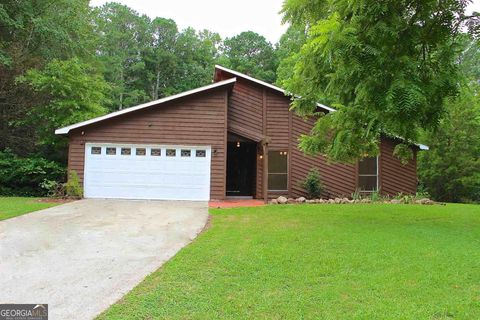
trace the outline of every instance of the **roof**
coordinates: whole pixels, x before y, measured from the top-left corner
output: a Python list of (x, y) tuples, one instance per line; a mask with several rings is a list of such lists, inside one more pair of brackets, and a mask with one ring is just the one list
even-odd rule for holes
[[(260, 80), (256, 79), (245, 74), (234, 70), (223, 67), (219, 65), (215, 65), (215, 69), (221, 70), (229, 73), (239, 78), (241, 78), (257, 83), (262, 86), (264, 86), (287, 95), (287, 93), (285, 90), (267, 82)], [(317, 103), (317, 106), (326, 110), (330, 112), (335, 112), (336, 110), (320, 103)], [(426, 150), (430, 149), (426, 145), (417, 143), (412, 144), (420, 148), (420, 150)], [(404, 139), (400, 137), (396, 137), (402, 140), (404, 140)]]
[[(225, 67), (219, 65), (215, 65), (215, 69), (221, 70), (236, 76), (237, 77), (245, 79), (274, 90), (286, 95), (288, 94), (285, 90), (281, 88), (263, 81), (252, 77), (237, 71), (229, 69)], [(324, 105), (317, 102), (317, 106), (326, 110), (330, 112), (334, 112), (337, 111), (333, 108)], [(416, 143), (411, 143), (414, 145), (418, 147), (422, 150), (429, 150), (429, 147), (425, 145)], [(396, 138), (398, 138), (402, 140), (404, 140), (403, 138), (396, 136)]]
[(198, 93), (225, 86), (232, 84), (236, 82), (236, 78), (232, 78), (222, 81), (218, 82), (205, 86), (160, 99), (121, 110), (88, 120), (74, 124), (55, 130), (55, 134), (60, 135), (64, 134), (68, 134), (70, 130), (85, 126), (102, 121), (125, 114), (143, 109), (161, 104)]
[[(254, 78), (240, 72), (233, 70), (227, 68), (219, 65), (215, 65), (215, 69), (221, 70), (236, 76), (256, 83), (274, 90), (279, 92), (285, 95), (289, 95), (288, 94), (285, 90), (281, 88), (266, 82)], [(337, 110), (319, 103), (317, 103), (317, 106), (326, 110), (330, 112), (333, 112)]]

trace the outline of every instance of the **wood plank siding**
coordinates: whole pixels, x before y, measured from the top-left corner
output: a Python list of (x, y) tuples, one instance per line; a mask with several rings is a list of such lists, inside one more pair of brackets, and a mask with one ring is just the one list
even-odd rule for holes
[(416, 159), (417, 151), (414, 147), (414, 157), (407, 165), (403, 165), (398, 159), (393, 156), (393, 151), (397, 143), (394, 139), (383, 138), (381, 145), (381, 154), (379, 159), (380, 179), (379, 181), (382, 194), (391, 195), (395, 195), (399, 193), (408, 194), (415, 194), (417, 187), (417, 177), (416, 166), (417, 164)]
[(128, 114), (113, 118), (72, 131), (69, 136), (70, 140), (68, 161), (70, 170), (75, 170), (83, 182), (85, 147), (85, 142), (113, 143), (190, 145), (211, 146), (212, 150), (211, 171), (211, 189), (210, 193), (211, 199), (223, 199), (225, 195), (226, 159), (226, 127), (227, 89), (222, 88), (184, 98)]
[[(259, 142), (262, 134), (270, 139), (269, 150), (273, 151), (288, 151), (288, 192), (269, 192), (268, 197), (272, 198), (282, 194), (291, 197), (305, 196), (307, 192), (300, 186), (311, 168), (317, 168), (320, 172), (324, 188), (323, 197), (349, 197), (357, 190), (357, 164), (350, 164), (328, 163), (324, 156), (306, 156), (298, 147), (299, 137), (303, 134), (308, 134), (313, 126), (315, 119), (304, 119), (289, 110), (290, 99), (280, 92), (237, 77), (237, 81), (230, 95), (228, 114), (228, 128), (235, 133)], [(416, 164), (415, 159), (404, 167), (392, 154), (395, 143), (392, 139), (383, 139), (381, 143), (381, 156), (379, 162), (379, 186), (382, 193), (393, 195), (401, 192), (410, 194), (416, 191)], [(256, 198), (263, 198), (262, 190), (263, 162), (257, 156)], [(234, 76), (225, 72), (217, 72), (215, 77), (218, 82)], [(262, 104), (262, 91), (265, 96)], [(260, 146), (257, 151), (261, 154)]]
[[(83, 182), (85, 155), (85, 142), (108, 143), (210, 146), (212, 147), (210, 195), (211, 199), (222, 199), (226, 198), (227, 136), (229, 132), (257, 143), (257, 154), (254, 198), (263, 198), (263, 174), (262, 143), (268, 142), (268, 150), (288, 152), (288, 191), (276, 193), (268, 192), (269, 199), (281, 195), (292, 197), (306, 196), (306, 191), (300, 186), (311, 168), (318, 168), (325, 188), (323, 197), (350, 196), (357, 189), (358, 177), (358, 164), (329, 164), (323, 156), (308, 156), (298, 149), (299, 137), (303, 134), (308, 134), (314, 124), (315, 119), (304, 119), (289, 110), (290, 100), (280, 89), (234, 72), (234, 74), (219, 69), (215, 70), (215, 82), (235, 77), (237, 82), (222, 86), (195, 93), (141, 109), (75, 128), (68, 133), (70, 141), (68, 159), (69, 169), (77, 172)], [(415, 193), (417, 184), (416, 165), (416, 152), (418, 148), (412, 146), (415, 150), (415, 156), (405, 167), (392, 155), (397, 140), (383, 138), (381, 142), (379, 162), (379, 186), (382, 193), (392, 195), (399, 193), (411, 194)]]

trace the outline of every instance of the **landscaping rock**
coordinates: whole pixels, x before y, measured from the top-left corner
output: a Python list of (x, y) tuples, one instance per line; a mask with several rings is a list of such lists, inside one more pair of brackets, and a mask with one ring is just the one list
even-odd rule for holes
[(362, 198), (361, 203), (371, 203), (371, 200), (367, 198), (363, 199)]
[(398, 199), (393, 199), (389, 202), (392, 204), (402, 204), (402, 201)]
[(306, 200), (305, 203), (307, 203), (311, 204), (315, 203), (315, 200), (311, 199), (312, 200)]
[(277, 199), (273, 199), (269, 202), (272, 204), (278, 204), (279, 203)]
[(347, 198), (343, 198), (341, 201), (342, 204), (348, 204), (349, 203), (349, 199)]
[(338, 198), (335, 198), (334, 201), (334, 203), (339, 204), (341, 203), (342, 199)]
[(276, 199), (279, 204), (285, 204), (289, 201), (288, 200), (287, 198), (283, 196), (280, 196)]
[(306, 198), (304, 197), (300, 197), (296, 199), (296, 202), (301, 203), (306, 202)]
[(289, 204), (293, 204), (297, 203), (295, 199), (293, 198), (288, 198), (287, 204), (288, 203)]
[(328, 202), (330, 204), (335, 204), (335, 200), (333, 199), (329, 199)]

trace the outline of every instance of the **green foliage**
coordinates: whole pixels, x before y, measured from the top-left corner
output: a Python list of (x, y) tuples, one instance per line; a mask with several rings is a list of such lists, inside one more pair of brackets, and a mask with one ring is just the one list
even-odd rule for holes
[[(424, 0), (413, 3), (409, 1), (387, 1), (365, 0), (353, 2), (346, 0), (323, 1), (313, 0), (290, 0), (285, 2), (283, 10), (284, 18), (299, 28), (306, 27), (308, 34), (304, 45), (294, 57), (293, 74), (279, 80), (288, 90), (300, 96), (292, 102), (292, 107), (302, 115), (312, 115), (315, 111), (315, 102), (319, 101), (336, 107), (339, 111), (319, 119), (311, 137), (305, 137), (302, 146), (305, 150), (324, 153), (331, 159), (339, 161), (352, 161), (365, 154), (373, 155), (381, 131), (405, 138), (406, 143), (417, 140), (418, 130), (422, 128), (435, 128), (445, 113), (444, 98), (455, 95), (458, 89), (457, 56), (457, 35), (462, 31), (461, 24), (469, 19), (464, 14), (467, 1), (451, 0), (438, 2)], [(410, 157), (403, 152), (397, 152), (399, 156)]]
[(36, 127), (40, 144), (54, 144), (59, 143), (59, 138), (53, 134), (55, 129), (63, 126), (82, 121), (104, 114), (107, 110), (103, 107), (107, 102), (107, 95), (109, 88), (102, 76), (97, 73), (91, 66), (80, 62), (77, 58), (64, 61), (53, 59), (43, 70), (31, 69), (23, 76), (18, 79), (19, 83), (27, 84), (32, 89), (32, 93), (35, 98), (35, 104), (26, 114), (23, 119), (18, 121), (17, 125), (31, 125)]
[(40, 157), (21, 158), (12, 153), (9, 149), (0, 153), (0, 195), (7, 195), (38, 196), (44, 196), (48, 194), (48, 190), (44, 189), (45, 181), (51, 181), (62, 182), (65, 176), (65, 169), (59, 164)]
[(14, 126), (18, 121), (23, 119), (37, 101), (38, 96), (32, 96), (31, 92), (15, 81), (17, 77), (32, 69), (42, 70), (52, 59), (67, 60), (75, 57), (93, 64), (96, 60), (95, 55), (96, 35), (93, 31), (88, 0), (26, 0), (22, 1), (12, 0), (5, 0), (0, 3), (0, 135), (0, 151), (8, 147), (18, 154), (24, 156), (41, 152), (44, 157), (50, 158), (51, 153), (56, 158), (60, 150), (41, 150), (37, 141), (37, 125)]
[(320, 197), (323, 187), (321, 180), (320, 172), (316, 169), (312, 168), (307, 175), (305, 179), (302, 183), (302, 187), (307, 191), (308, 197), (310, 199), (312, 199)]
[(469, 87), (462, 88), (460, 95), (456, 98), (448, 99), (446, 103), (447, 109), (447, 117), (441, 121), (437, 130), (427, 133), (425, 139), (431, 149), (425, 152), (421, 152), (418, 158), (418, 174), (423, 187), (430, 193), (435, 200), (449, 202), (472, 201), (480, 201), (480, 87), (473, 82)]
[(65, 185), (66, 194), (71, 197), (78, 198), (82, 198), (83, 196), (83, 189), (79, 179), (78, 175), (75, 170), (71, 170), (70, 169), (67, 183)]
[(45, 190), (47, 196), (50, 197), (64, 197), (66, 193), (64, 184), (57, 181), (45, 179), (40, 185), (41, 188)]
[(220, 40), (220, 35), (205, 30), (198, 32), (191, 28), (187, 28), (180, 32), (172, 19), (156, 18), (152, 20), (145, 15), (141, 15), (123, 4), (111, 2), (94, 9), (95, 32), (99, 35), (97, 54), (104, 67), (105, 78), (112, 88), (112, 98), (108, 108), (113, 111), (187, 90), (210, 83), (212, 72)]
[(251, 31), (247, 31), (233, 37), (225, 39), (223, 46), (223, 56), (220, 58), (219, 63), (225, 66), (259, 79), (263, 80), (270, 83), (274, 83), (276, 78), (276, 71), (278, 63), (275, 55), (273, 46), (263, 36)]
[(306, 34), (305, 27), (300, 25), (292, 25), (287, 29), (286, 33), (282, 35), (277, 46), (277, 49), (275, 53), (279, 62), (277, 70), (277, 86), (283, 87), (282, 80), (291, 78), (294, 73), (294, 67), (297, 60), (299, 56), (298, 53), (306, 40)]

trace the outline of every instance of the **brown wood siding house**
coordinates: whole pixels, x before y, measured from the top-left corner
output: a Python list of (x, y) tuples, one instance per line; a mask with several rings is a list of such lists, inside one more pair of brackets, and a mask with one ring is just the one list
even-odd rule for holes
[[(76, 172), (91, 197), (118, 197), (129, 198), (131, 189), (134, 198), (173, 199), (224, 199), (230, 196), (240, 196), (258, 198), (270, 198), (282, 195), (290, 197), (306, 196), (301, 184), (312, 167), (319, 169), (325, 189), (323, 197), (350, 196), (363, 184), (376, 184), (375, 188), (385, 194), (394, 195), (398, 193), (414, 194), (417, 186), (416, 161), (417, 146), (412, 146), (415, 156), (407, 165), (403, 165), (392, 154), (397, 141), (389, 138), (382, 138), (379, 157), (369, 165), (347, 164), (329, 164), (323, 156), (306, 156), (298, 148), (299, 135), (309, 133), (315, 119), (304, 119), (289, 110), (290, 100), (281, 89), (232, 70), (216, 66), (213, 84), (208, 86), (124, 110), (57, 130), (57, 134), (67, 135), (69, 139), (68, 168)], [(198, 186), (178, 197), (172, 197), (168, 190), (186, 190), (198, 180)], [(110, 159), (106, 150), (111, 146), (119, 149)], [(169, 163), (167, 158), (169, 148), (178, 150)], [(156, 146), (163, 151), (158, 158), (153, 157)], [(208, 154), (209, 165), (203, 158), (205, 149)], [(128, 145), (128, 157), (122, 157), (124, 150)], [(202, 181), (200, 171), (210, 176)], [(92, 172), (84, 178), (85, 169)], [(94, 149), (99, 151), (98, 159), (94, 154)], [(325, 113), (333, 111), (326, 107)], [(371, 170), (366, 175), (362, 170)], [(114, 171), (117, 162), (119, 169)], [(101, 176), (103, 180), (94, 180)], [(152, 174), (147, 174), (151, 167)]]

